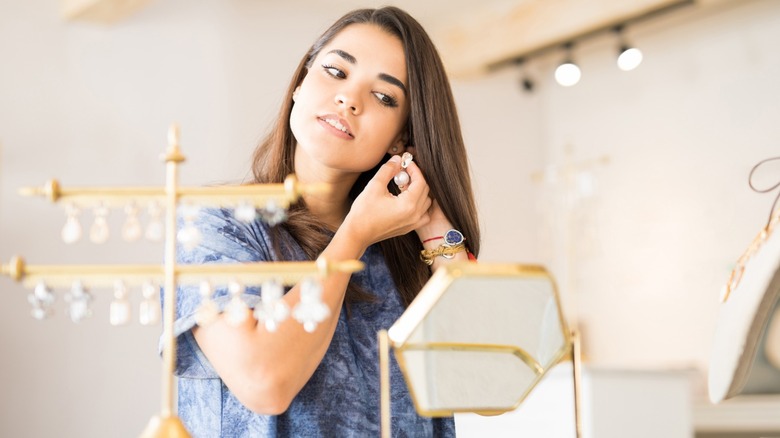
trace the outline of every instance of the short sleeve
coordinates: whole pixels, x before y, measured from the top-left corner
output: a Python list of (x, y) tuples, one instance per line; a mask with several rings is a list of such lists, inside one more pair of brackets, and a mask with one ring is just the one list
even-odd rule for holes
[[(177, 245), (177, 264), (242, 263), (274, 260), (267, 226), (259, 221), (249, 224), (241, 222), (234, 218), (231, 211), (226, 209), (210, 209), (201, 211), (191, 225), (179, 218), (178, 230), (188, 226), (194, 226), (200, 233), (200, 243), (194, 248), (186, 248), (182, 245)], [(174, 333), (177, 338), (177, 361), (174, 374), (179, 377), (208, 379), (219, 377), (199, 347), (190, 330), (196, 325), (195, 315), (200, 303), (199, 285), (181, 285), (177, 289), (174, 329)], [(215, 285), (214, 300), (221, 312), (230, 300), (225, 285)], [(259, 300), (259, 291), (255, 288), (247, 288), (243, 297), (245, 302), (252, 308)]]

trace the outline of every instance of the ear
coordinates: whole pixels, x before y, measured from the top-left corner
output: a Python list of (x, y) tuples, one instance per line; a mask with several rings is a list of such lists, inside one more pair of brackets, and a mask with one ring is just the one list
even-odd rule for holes
[(388, 155), (399, 155), (403, 154), (406, 150), (406, 143), (403, 135), (399, 135), (399, 137), (394, 141), (391, 144), (387, 151)]
[(300, 85), (294, 89), (294, 90), (292, 94), (292, 98), (293, 102), (296, 102), (297, 96), (300, 90)]

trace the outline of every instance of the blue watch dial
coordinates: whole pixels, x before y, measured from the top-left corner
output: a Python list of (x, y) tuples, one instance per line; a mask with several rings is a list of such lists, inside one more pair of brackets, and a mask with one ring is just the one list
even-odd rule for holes
[(463, 235), (460, 231), (453, 229), (447, 231), (443, 237), (445, 245), (450, 246), (454, 246), (463, 243), (465, 239)]

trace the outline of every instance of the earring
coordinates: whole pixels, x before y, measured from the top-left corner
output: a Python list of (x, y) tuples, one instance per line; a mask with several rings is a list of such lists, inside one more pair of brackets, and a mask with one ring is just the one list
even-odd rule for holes
[(42, 320), (52, 315), (53, 311), (52, 306), (55, 300), (55, 296), (51, 288), (47, 286), (42, 279), (36, 286), (31, 294), (28, 295), (28, 300), (32, 307), (31, 315), (36, 319)]
[(130, 319), (130, 303), (128, 299), (128, 291), (124, 281), (119, 280), (115, 283), (114, 290), (114, 300), (110, 303), (109, 312), (109, 321), (111, 325), (116, 326), (126, 325)]
[(394, 153), (398, 152), (398, 148), (397, 146), (393, 146), (392, 148), (392, 152)]
[(247, 223), (251, 223), (255, 220), (258, 215), (254, 205), (250, 201), (246, 200), (242, 200), (237, 205), (234, 210), (234, 214), (235, 218), (242, 222)]
[(160, 319), (161, 307), (158, 295), (158, 288), (151, 282), (148, 281), (143, 283), (142, 288), (142, 295), (143, 299), (140, 304), (139, 317), (139, 321), (142, 325), (147, 326), (156, 324)]
[(242, 298), (242, 295), (244, 291), (244, 286), (240, 283), (236, 281), (231, 281), (228, 285), (228, 290), (231, 298), (225, 309), (226, 319), (229, 324), (235, 327), (243, 323), (248, 317), (249, 308)]
[(314, 331), (319, 323), (325, 320), (330, 314), (330, 310), (326, 304), (321, 300), (322, 290), (322, 286), (315, 280), (308, 278), (302, 281), (300, 288), (300, 300), (293, 310), (293, 316), (298, 322), (302, 324), (305, 331), (310, 333)]
[(199, 291), (201, 299), (200, 304), (195, 313), (195, 320), (199, 326), (206, 326), (216, 319), (219, 313), (218, 307), (216, 303), (212, 298), (213, 291), (211, 285), (207, 280), (200, 283)]
[(409, 152), (405, 152), (402, 157), (401, 164), (402, 170), (397, 173), (394, 177), (394, 181), (398, 187), (402, 190), (408, 185), (410, 181), (410, 177), (405, 170), (412, 161), (413, 157)]
[(164, 232), (164, 225), (161, 216), (162, 213), (160, 205), (156, 201), (149, 204), (148, 209), (149, 220), (144, 234), (147, 240), (154, 242), (158, 242), (162, 240)]
[(140, 221), (138, 217), (138, 208), (134, 202), (131, 202), (125, 206), (126, 219), (121, 229), (122, 238), (127, 242), (133, 242), (139, 240), (143, 232)]
[(287, 214), (286, 209), (279, 205), (275, 199), (271, 199), (266, 202), (264, 207), (258, 211), (259, 217), (266, 223), (271, 226), (274, 226), (286, 220), (287, 218)]
[(69, 314), (73, 322), (79, 322), (93, 315), (90, 306), (92, 299), (92, 295), (87, 290), (81, 281), (74, 282), (70, 293), (65, 296), (65, 300), (69, 303)]
[(254, 315), (257, 320), (264, 323), (265, 327), (268, 332), (275, 332), (279, 324), (287, 318), (290, 312), (289, 307), (282, 298), (284, 291), (283, 286), (279, 281), (273, 280), (266, 280), (261, 287), (261, 302), (255, 308)]
[(107, 221), (107, 216), (109, 212), (108, 208), (101, 203), (94, 210), (95, 219), (90, 229), (90, 240), (96, 244), (101, 244), (106, 242), (109, 237), (109, 229)]
[(79, 221), (78, 216), (80, 212), (78, 207), (73, 204), (68, 204), (65, 208), (67, 216), (66, 222), (62, 230), (61, 235), (64, 242), (70, 244), (77, 242), (82, 237), (82, 227)]
[(182, 244), (186, 250), (190, 251), (196, 248), (200, 244), (202, 236), (200, 232), (194, 223), (195, 219), (199, 212), (199, 207), (196, 205), (186, 204), (181, 206), (182, 215), (184, 218), (184, 226), (177, 232), (177, 239), (178, 243)]

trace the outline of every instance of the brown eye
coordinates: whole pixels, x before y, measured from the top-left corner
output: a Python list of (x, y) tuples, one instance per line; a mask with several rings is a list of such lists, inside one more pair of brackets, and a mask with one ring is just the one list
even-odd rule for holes
[(396, 99), (391, 96), (378, 92), (374, 92), (375, 95), (382, 105), (384, 105), (390, 107), (396, 107), (398, 104), (396, 100)]
[(342, 79), (346, 78), (346, 74), (341, 70), (335, 67), (328, 65), (322, 65), (323, 69), (330, 75), (336, 78)]

